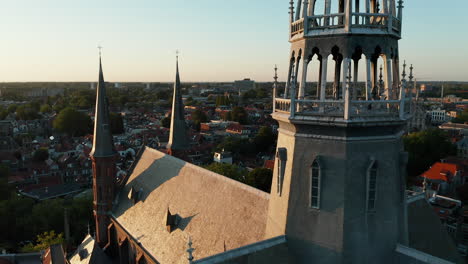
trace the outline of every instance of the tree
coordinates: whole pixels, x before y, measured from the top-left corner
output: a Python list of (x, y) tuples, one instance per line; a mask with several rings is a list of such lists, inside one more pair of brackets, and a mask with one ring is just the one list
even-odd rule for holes
[(34, 245), (31, 243), (23, 247), (21, 251), (26, 253), (27, 252), (35, 252), (47, 249), (48, 248), (52, 245), (59, 244), (63, 244), (64, 242), (63, 233), (57, 234), (56, 234), (54, 230), (53, 230), (49, 232), (45, 232), (39, 235), (37, 235), (37, 243)]
[(235, 165), (228, 164), (222, 163), (216, 163), (216, 162), (204, 167), (207, 169), (214, 172), (225, 176), (232, 179), (245, 183), (245, 176), (246, 172), (245, 169), (243, 169)]
[(83, 136), (92, 131), (92, 123), (91, 118), (87, 115), (83, 113), (79, 112), (72, 108), (68, 107), (61, 111), (53, 122), (53, 126), (57, 131), (68, 134), (68, 135), (73, 137), (76, 136)]
[(8, 106), (7, 110), (9, 113), (13, 113), (17, 111), (16, 110), (18, 106), (19, 105), (13, 104), (9, 106)]
[(16, 108), (16, 115), (18, 119), (23, 120), (31, 120), (38, 119), (39, 117), (38, 111), (34, 106), (30, 105), (22, 105)]
[(43, 104), (40, 108), (40, 112), (43, 113), (51, 113), (53, 111), (52, 107), (48, 104)]
[(195, 123), (201, 124), (202, 123), (208, 122), (208, 118), (205, 112), (199, 109), (197, 109), (192, 113), (191, 118), (192, 116), (192, 121)]
[(272, 180), (272, 174), (273, 174), (272, 170), (271, 170), (267, 168), (256, 168), (247, 174), (246, 183), (251, 186), (259, 189), (266, 192), (270, 192), (271, 188)]
[(465, 110), (457, 115), (458, 116), (451, 121), (454, 123), (463, 123), (468, 122), (468, 109), (465, 109)]
[(448, 135), (443, 131), (439, 129), (431, 129), (425, 131), (413, 133), (403, 137), (405, 149), (409, 154), (407, 170), (410, 177), (419, 175), (429, 168), (434, 163), (445, 157), (456, 154), (456, 146), (450, 142)]
[(111, 132), (114, 134), (120, 134), (124, 133), (124, 124), (122, 116), (120, 113), (110, 113), (110, 120)]
[(238, 123), (242, 124), (248, 124), (248, 115), (244, 108), (236, 106), (236, 107), (232, 108), (234, 109), (231, 111), (231, 115), (232, 121), (240, 122)]
[(259, 151), (266, 151), (273, 146), (274, 146), (275, 141), (275, 137), (271, 128), (270, 127), (262, 126), (259, 130), (257, 134), (254, 139), (254, 143), (256, 147)]
[(171, 122), (171, 118), (169, 115), (168, 117), (164, 117), (161, 121), (161, 125), (166, 128), (170, 128)]
[(49, 154), (47, 149), (45, 148), (41, 148), (37, 150), (36, 150), (33, 155), (33, 161), (40, 162), (47, 160), (49, 158)]

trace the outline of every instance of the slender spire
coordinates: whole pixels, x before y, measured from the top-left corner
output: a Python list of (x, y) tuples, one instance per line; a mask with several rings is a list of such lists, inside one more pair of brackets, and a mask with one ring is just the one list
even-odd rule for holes
[(166, 149), (175, 150), (182, 150), (187, 149), (189, 144), (187, 136), (185, 119), (184, 108), (181, 91), (178, 61), (178, 52), (177, 50), (176, 63), (176, 77), (174, 85), (173, 98), (171, 118), (170, 135), (168, 144)]
[(93, 147), (91, 151), (90, 155), (94, 157), (107, 157), (116, 155), (116, 153), (113, 142), (112, 134), (110, 128), (110, 120), (109, 115), (108, 102), (103, 74), (101, 56), (101, 47), (99, 47), (99, 79), (96, 91), (97, 91), (96, 100), (95, 118), (93, 143)]

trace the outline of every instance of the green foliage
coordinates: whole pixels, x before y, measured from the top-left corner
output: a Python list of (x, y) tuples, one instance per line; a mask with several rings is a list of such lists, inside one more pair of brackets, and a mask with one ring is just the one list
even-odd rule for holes
[(8, 199), (9, 195), (8, 177), (10, 174), (10, 168), (7, 166), (3, 164), (0, 164), (0, 200)]
[(266, 192), (270, 192), (271, 188), (272, 180), (272, 176), (273, 172), (270, 169), (266, 168), (256, 168), (247, 174), (246, 183), (247, 184), (261, 190)]
[(225, 151), (233, 153), (236, 156), (242, 155), (249, 156), (255, 155), (257, 152), (255, 148), (255, 145), (250, 142), (249, 139), (240, 138), (236, 137), (226, 137), (216, 148), (217, 151), (220, 151), (224, 149)]
[(43, 104), (40, 108), (40, 112), (43, 113), (51, 113), (53, 111), (52, 107), (48, 104)]
[(445, 157), (456, 154), (456, 146), (450, 142), (448, 135), (444, 131), (437, 129), (431, 129), (425, 131), (413, 133), (403, 137), (405, 149), (409, 154), (409, 159), (407, 168), (408, 174), (411, 177), (418, 176), (430, 167), (434, 163)]
[[(88, 224), (93, 223), (92, 208), (92, 195), (76, 198), (70, 200), (58, 199), (54, 199), (43, 201), (36, 203), (31, 199), (18, 196), (15, 192), (11, 191), (11, 195), (6, 200), (0, 200), (0, 226), (1, 230), (8, 230), (8, 232), (0, 232), (0, 244), (10, 251), (18, 251), (17, 246), (20, 241), (31, 241), (35, 240), (37, 236), (49, 231), (54, 230), (60, 233), (64, 231), (64, 210), (68, 207), (68, 215), (70, 226), (71, 246), (79, 244), (86, 234)], [(41, 237), (47, 238), (46, 235)], [(37, 243), (35, 246), (42, 243)]]
[(465, 109), (465, 110), (457, 115), (457, 118), (453, 119), (452, 122), (455, 123), (463, 123), (468, 122), (468, 109)]
[(225, 117), (228, 118), (230, 117), (231, 118), (227, 120), (239, 122), (241, 124), (248, 124), (248, 115), (246, 111), (243, 107), (239, 107), (237, 106), (233, 108), (233, 109), (230, 113), (230, 114)]
[(230, 105), (231, 103), (231, 102), (228, 96), (217, 96), (216, 99), (216, 106), (226, 105)]
[(32, 120), (37, 119), (40, 117), (38, 113), (39, 110), (37, 105), (30, 103), (32, 104), (22, 105), (17, 107), (16, 110), (16, 115), (17, 119), (24, 120)]
[(48, 232), (47, 231), (41, 234), (37, 235), (37, 243), (34, 245), (31, 243), (24, 246), (21, 251), (25, 253), (33, 252), (37, 252), (46, 249), (52, 245), (59, 244), (63, 244), (64, 242), (63, 233), (58, 234), (57, 235), (53, 229), (52, 231)]
[(276, 138), (271, 128), (270, 127), (262, 126), (259, 130), (257, 134), (254, 139), (254, 143), (258, 151), (266, 151), (272, 147), (274, 147), (275, 140)]
[(66, 108), (61, 111), (53, 122), (53, 128), (62, 133), (65, 133), (71, 136), (83, 136), (92, 131), (92, 122), (90, 117), (84, 113), (79, 112), (72, 108)]
[(110, 113), (110, 117), (109, 115), (110, 120), (111, 132), (114, 134), (120, 134), (124, 133), (124, 124), (122, 115), (119, 113)]
[(33, 158), (32, 156), (33, 161), (40, 162), (42, 162), (48, 159), (49, 158), (49, 154), (47, 149), (45, 148), (40, 148), (33, 153)]
[(207, 169), (214, 172), (225, 176), (232, 179), (245, 183), (245, 175), (247, 174), (246, 170), (234, 165), (222, 163), (213, 163), (205, 167)]
[(171, 118), (169, 115), (168, 117), (164, 117), (161, 121), (161, 125), (166, 128), (170, 128), (171, 122)]
[(208, 122), (208, 118), (205, 112), (199, 109), (196, 109), (192, 114), (191, 116), (194, 123), (196, 123), (201, 124), (199, 123), (204, 123)]
[(19, 105), (13, 104), (11, 105), (9, 105), (7, 109), (7, 110), (9, 113), (13, 113), (17, 111), (16, 110), (18, 106)]

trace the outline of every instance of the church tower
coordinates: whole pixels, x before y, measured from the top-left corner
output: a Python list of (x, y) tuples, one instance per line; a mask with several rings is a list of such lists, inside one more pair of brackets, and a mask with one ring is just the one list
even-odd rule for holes
[(183, 152), (189, 148), (189, 143), (187, 135), (187, 130), (185, 120), (184, 103), (183, 105), (179, 73), (178, 60), (178, 55), (176, 61), (176, 77), (174, 85), (173, 94), (173, 101), (172, 106), (171, 121), (169, 141), (167, 146), (168, 154), (179, 157), (183, 156)]
[(108, 102), (102, 68), (101, 59), (100, 55), (99, 62), (99, 79), (97, 87), (94, 134), (93, 141), (93, 147), (90, 154), (93, 170), (93, 186), (94, 208), (94, 213), (96, 228), (96, 235), (95, 239), (101, 248), (105, 247), (108, 241), (107, 227), (110, 223), (110, 214), (112, 209), (114, 194), (116, 171), (116, 153), (110, 128), (110, 124)]
[[(267, 238), (286, 234), (289, 249), (297, 259), (297, 263), (395, 263), (394, 253), (397, 243), (407, 244), (407, 231), (405, 201), (405, 172), (407, 156), (403, 149), (401, 137), (410, 114), (411, 98), (407, 98), (404, 70), (402, 82), (399, 77), (399, 62), (398, 41), (401, 37), (402, 1), (390, 0), (298, 0), (290, 3), (290, 27), (289, 38), (291, 45), (287, 83), (284, 91), (277, 91), (282, 96), (274, 98), (273, 118), (279, 122), (279, 132), (275, 165), (266, 231)], [(384, 68), (383, 85), (379, 85), (377, 71), (381, 64)], [(331, 83), (326, 80), (330, 75)]]

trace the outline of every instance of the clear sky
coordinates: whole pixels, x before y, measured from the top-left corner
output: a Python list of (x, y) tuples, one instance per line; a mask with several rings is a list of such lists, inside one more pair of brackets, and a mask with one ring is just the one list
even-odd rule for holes
[[(180, 69), (182, 81), (231, 81), (247, 77), (260, 81), (271, 81), (274, 64), (278, 64), (281, 81), (285, 79), (289, 51), (288, 34), (288, 0), (13, 0), (0, 0), (0, 82), (19, 81), (97, 81), (97, 45), (103, 45), (103, 64), (106, 80), (112, 82), (135, 81), (147, 82), (158, 81), (173, 81), (175, 64), (174, 60), (176, 48), (181, 51)], [(400, 58), (414, 64), (416, 76), (420, 79), (468, 81), (468, 0), (437, 1), (433, 0), (404, 0), (403, 38), (400, 42)]]

